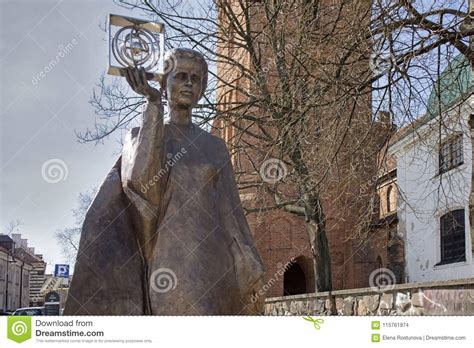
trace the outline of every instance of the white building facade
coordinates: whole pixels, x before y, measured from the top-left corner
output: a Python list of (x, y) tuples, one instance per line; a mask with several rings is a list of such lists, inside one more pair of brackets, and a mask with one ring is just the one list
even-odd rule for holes
[(418, 282), (474, 278), (473, 249), (470, 221), (470, 200), (473, 174), (471, 129), (469, 124), (470, 118), (474, 113), (474, 95), (467, 100), (456, 103), (435, 117), (426, 117), (411, 126), (389, 146), (388, 153), (396, 158), (396, 165), (398, 233), (405, 241), (405, 273), (407, 282)]

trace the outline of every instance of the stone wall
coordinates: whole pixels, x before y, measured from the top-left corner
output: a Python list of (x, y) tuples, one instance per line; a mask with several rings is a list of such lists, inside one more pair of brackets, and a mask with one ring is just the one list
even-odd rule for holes
[[(382, 292), (371, 288), (354, 289), (320, 293), (270, 298), (266, 298), (265, 315), (330, 315), (332, 306), (331, 302), (335, 304), (338, 315), (356, 315), (360, 316), (371, 315), (474, 315), (474, 278), (450, 281), (404, 284), (396, 285)], [(334, 296), (334, 301), (331, 301), (331, 295)]]

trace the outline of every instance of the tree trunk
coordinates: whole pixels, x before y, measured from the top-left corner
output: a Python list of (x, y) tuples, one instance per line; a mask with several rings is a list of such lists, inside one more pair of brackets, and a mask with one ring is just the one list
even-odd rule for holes
[(306, 228), (314, 263), (315, 281), (315, 291), (317, 292), (332, 291), (332, 278), (331, 261), (328, 242), (326, 232), (325, 218), (319, 196), (313, 193), (308, 193), (304, 195), (305, 206)]

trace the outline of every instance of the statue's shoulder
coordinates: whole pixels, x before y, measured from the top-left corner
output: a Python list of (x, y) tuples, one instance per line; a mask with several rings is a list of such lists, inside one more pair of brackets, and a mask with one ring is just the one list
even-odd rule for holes
[(227, 152), (227, 147), (224, 140), (218, 136), (214, 135), (207, 131), (198, 127), (196, 128), (200, 129), (197, 131), (200, 132), (199, 137), (205, 139), (207, 143), (208, 143), (214, 147), (212, 148), (216, 148), (223, 151)]
[(206, 138), (207, 140), (215, 142), (220, 144), (224, 144), (224, 143), (223, 139), (217, 136), (212, 134), (208, 131), (201, 128), (197, 126), (195, 126), (196, 132), (200, 133), (199, 136), (202, 136)]
[[(194, 131), (196, 134), (196, 138), (195, 143), (199, 143), (210, 149), (214, 150), (219, 150), (227, 154), (227, 147), (223, 139), (195, 125)], [(130, 129), (127, 135), (126, 142), (135, 140), (138, 136), (141, 127), (135, 127)], [(168, 123), (164, 123), (164, 129), (165, 133), (169, 133), (167, 129), (171, 125)]]

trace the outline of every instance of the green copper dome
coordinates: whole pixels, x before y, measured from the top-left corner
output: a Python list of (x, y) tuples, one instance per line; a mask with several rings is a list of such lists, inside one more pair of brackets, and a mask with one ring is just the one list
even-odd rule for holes
[[(451, 105), (457, 101), (467, 97), (472, 91), (474, 85), (473, 80), (473, 72), (468, 60), (462, 53), (453, 59), (440, 76), (439, 80), (435, 83), (428, 100), (427, 109), (427, 114), (434, 116), (448, 109)], [(440, 92), (438, 97), (438, 87)]]

